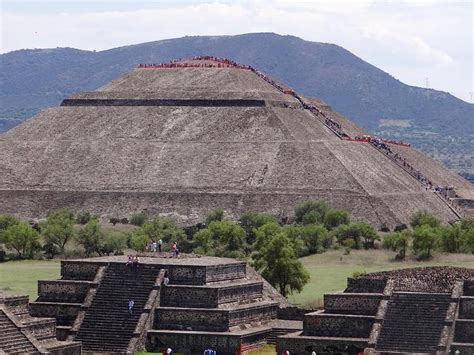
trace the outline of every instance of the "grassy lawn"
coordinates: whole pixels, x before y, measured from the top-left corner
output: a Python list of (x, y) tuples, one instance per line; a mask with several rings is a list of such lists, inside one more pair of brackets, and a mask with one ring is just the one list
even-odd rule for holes
[(311, 280), (305, 287), (301, 293), (289, 297), (290, 302), (296, 304), (306, 304), (321, 300), (324, 294), (331, 291), (343, 290), (346, 286), (346, 279), (351, 276), (355, 272), (371, 272), (388, 270), (392, 269), (441, 265), (467, 267), (474, 268), (474, 255), (460, 254), (438, 254), (432, 260), (425, 262), (421, 262), (414, 260), (410, 260), (402, 262), (393, 261), (394, 253), (383, 250), (355, 250), (351, 251), (350, 255), (343, 255), (343, 250), (332, 250), (325, 253), (313, 255), (300, 259), (311, 276)]
[(11, 261), (3, 263), (0, 263), (0, 292), (16, 295), (29, 295), (31, 300), (37, 297), (37, 281), (42, 279), (46, 280), (51, 279), (58, 279), (60, 276), (60, 267), (59, 260), (47, 260), (43, 261), (33, 260), (26, 260), (22, 261)]
[[(346, 285), (346, 279), (356, 272), (370, 272), (402, 268), (440, 265), (469, 267), (474, 268), (474, 255), (458, 254), (437, 254), (433, 260), (426, 262), (420, 262), (412, 260), (401, 262), (392, 261), (394, 253), (382, 250), (359, 251), (353, 250), (350, 255), (343, 255), (343, 250), (332, 250), (325, 253), (309, 256), (301, 259), (305, 267), (311, 273), (311, 279), (301, 293), (289, 297), (290, 302), (297, 304), (318, 303), (325, 293), (344, 289)], [(37, 296), (37, 280), (59, 279), (60, 275), (59, 260), (34, 261), (28, 260), (24, 261), (11, 261), (0, 264), (0, 291), (9, 294), (29, 294), (31, 300)]]

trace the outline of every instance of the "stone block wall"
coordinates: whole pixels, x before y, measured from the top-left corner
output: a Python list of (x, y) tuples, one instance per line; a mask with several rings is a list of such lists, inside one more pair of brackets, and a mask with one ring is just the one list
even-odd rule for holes
[(264, 107), (266, 105), (264, 100), (249, 99), (86, 99), (71, 98), (67, 99), (64, 99), (60, 106), (170, 106), (179, 107), (183, 106), (204, 107)]
[(56, 280), (50, 281), (40, 281), (38, 283), (38, 292), (39, 298), (36, 300), (42, 302), (61, 302), (82, 303), (90, 288), (93, 283), (89, 281)]
[(242, 262), (238, 263), (222, 265), (208, 266), (206, 269), (206, 282), (213, 282), (243, 278), (246, 276), (246, 262)]
[[(337, 353), (346, 353), (347, 348), (356, 348), (360, 351), (367, 347), (367, 342), (362, 339), (349, 338), (341, 339), (319, 339), (315, 342), (314, 338), (302, 335), (293, 335), (286, 335), (278, 337), (277, 344), (277, 353), (282, 354), (288, 349), (292, 355), (306, 355), (314, 351), (318, 353), (330, 354)], [(358, 353), (356, 351), (352, 353)]]
[(30, 315), (34, 317), (49, 317), (56, 318), (57, 325), (72, 325), (75, 319), (81, 308), (81, 304), (60, 303), (36, 302), (30, 303)]
[(5, 298), (4, 299), (0, 298), (0, 303), (4, 303), (5, 305), (9, 310), (11, 312), (15, 315), (28, 313), (28, 306), (29, 300), (28, 296), (9, 296)]
[(168, 269), (170, 281), (171, 284), (179, 284), (198, 285), (202, 285), (206, 283), (206, 266), (176, 266), (168, 266)]
[(55, 337), (56, 335), (56, 321), (54, 318), (37, 320), (34, 322), (28, 323), (24, 323), (26, 327), (36, 339), (41, 340), (41, 339)]
[(147, 349), (158, 351), (170, 346), (177, 351), (188, 353), (206, 348), (211, 347), (220, 353), (222, 352), (234, 354), (236, 353), (240, 346), (240, 336), (234, 334), (224, 333), (218, 334), (214, 333), (208, 334), (204, 333), (197, 336), (194, 334), (160, 330), (156, 330), (154, 331), (149, 331), (148, 336)]
[(358, 278), (347, 278), (347, 287), (345, 292), (354, 293), (383, 293), (386, 283), (386, 281), (382, 279), (376, 279), (360, 277)]
[(262, 296), (263, 288), (263, 282), (255, 282), (255, 283), (243, 285), (232, 285), (227, 287), (223, 287), (218, 289), (218, 303), (220, 304), (229, 302), (233, 302), (246, 300), (247, 301)]
[(474, 296), (465, 296), (460, 299), (459, 314), (459, 318), (461, 318), (474, 319)]
[(454, 342), (467, 343), (473, 343), (474, 341), (474, 319), (458, 319), (455, 323), (455, 329)]
[(162, 307), (182, 307), (205, 308), (216, 308), (218, 305), (218, 289), (216, 288), (195, 287), (189, 286), (176, 286), (170, 285), (167, 287), (163, 287), (162, 290), (160, 303)]
[(360, 315), (348, 315), (326, 314), (320, 311), (306, 314), (304, 322), (304, 335), (311, 336), (341, 337), (364, 338), (369, 338), (369, 337), (375, 317)]
[(326, 313), (348, 314), (361, 315), (376, 315), (380, 302), (382, 299), (382, 294), (347, 293), (336, 293), (332, 294), (324, 294), (324, 307)]
[(251, 304), (247, 307), (238, 309), (234, 309), (229, 312), (229, 326), (235, 326), (240, 324), (261, 321), (269, 320), (277, 317), (278, 309), (278, 304), (274, 303), (269, 304)]
[(469, 280), (465, 280), (464, 283), (463, 294), (466, 296), (474, 296), (474, 281)]
[(89, 262), (77, 261), (61, 260), (61, 273), (62, 279), (69, 280), (78, 280), (93, 281), (100, 266), (108, 264), (106, 263), (95, 263)]
[(159, 308), (155, 310), (154, 329), (161, 329), (191, 330), (214, 331), (227, 331), (229, 327), (229, 316), (227, 311), (218, 310), (200, 309), (165, 308)]

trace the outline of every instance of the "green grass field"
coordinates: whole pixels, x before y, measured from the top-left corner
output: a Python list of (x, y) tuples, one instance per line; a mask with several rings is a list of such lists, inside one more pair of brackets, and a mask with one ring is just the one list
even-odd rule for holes
[(350, 255), (344, 255), (343, 250), (332, 250), (325, 253), (313, 255), (300, 259), (311, 276), (311, 280), (305, 287), (301, 293), (289, 297), (290, 302), (296, 304), (307, 304), (311, 303), (318, 304), (317, 299), (321, 300), (324, 294), (331, 291), (343, 290), (346, 286), (346, 281), (347, 277), (351, 277), (354, 272), (370, 272), (381, 271), (399, 268), (405, 268), (442, 265), (467, 267), (474, 268), (474, 255), (464, 254), (437, 254), (432, 260), (425, 262), (410, 260), (402, 262), (397, 261), (393, 261), (394, 253), (383, 250), (355, 250), (351, 251)]
[[(293, 295), (289, 297), (290, 302), (296, 304), (307, 304), (311, 303), (318, 304), (318, 300), (322, 299), (324, 293), (344, 289), (346, 285), (346, 279), (356, 272), (370, 272), (402, 268), (438, 265), (474, 267), (474, 255), (458, 254), (437, 254), (433, 260), (426, 262), (420, 262), (412, 260), (403, 262), (391, 261), (394, 254), (383, 250), (358, 251), (353, 250), (350, 255), (343, 255), (343, 250), (332, 250), (325, 253), (310, 256), (300, 259), (311, 275), (311, 280), (300, 294)], [(28, 294), (32, 300), (37, 296), (37, 280), (58, 279), (60, 275), (59, 260), (34, 261), (28, 260), (26, 261), (11, 261), (0, 264), (0, 291), (9, 294)]]
[(29, 295), (31, 300), (37, 296), (37, 281), (43, 279), (58, 279), (60, 276), (60, 267), (59, 260), (49, 260), (45, 261), (29, 260), (25, 260), (23, 261), (11, 261), (3, 263), (0, 263), (0, 292), (17, 295)]

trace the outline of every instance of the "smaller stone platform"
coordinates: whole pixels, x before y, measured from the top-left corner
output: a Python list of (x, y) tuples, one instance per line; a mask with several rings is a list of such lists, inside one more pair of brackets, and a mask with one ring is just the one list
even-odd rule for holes
[(308, 354), (314, 351), (318, 353), (358, 354), (363, 351), (367, 354), (444, 354), (459, 350), (461, 354), (474, 354), (474, 269), (443, 267), (429, 267), (423, 268), (403, 269), (369, 274), (348, 280), (345, 292), (326, 294), (324, 298), (324, 310), (305, 314), (303, 331), (279, 336), (277, 340), (277, 354), (283, 354), (287, 349), (292, 354)]
[[(286, 321), (277, 319), (280, 309), (288, 306), (286, 299), (282, 296), (257, 273), (244, 262), (232, 259), (185, 254), (174, 257), (169, 252), (141, 254), (138, 266), (126, 266), (128, 256), (101, 257), (73, 260), (62, 260), (61, 265), (61, 279), (52, 281), (38, 281), (39, 298), (30, 304), (30, 313), (36, 316), (46, 316), (55, 318), (60, 327), (57, 332), (59, 339), (80, 340), (85, 353), (109, 352), (116, 353), (133, 353), (141, 349), (159, 352), (169, 347), (178, 352), (199, 353), (211, 346), (222, 354), (230, 354), (275, 342), (277, 336), (302, 329), (302, 321)], [(132, 298), (135, 302), (132, 313), (128, 313), (128, 302)], [(164, 284), (165, 274), (169, 277), (169, 284)]]
[(56, 337), (56, 321), (54, 318), (34, 317), (29, 314), (28, 305), (29, 301), (28, 296), (5, 296), (0, 294), (0, 353), (11, 354), (39, 354), (62, 355), (81, 355), (81, 343), (72, 341), (58, 341)]

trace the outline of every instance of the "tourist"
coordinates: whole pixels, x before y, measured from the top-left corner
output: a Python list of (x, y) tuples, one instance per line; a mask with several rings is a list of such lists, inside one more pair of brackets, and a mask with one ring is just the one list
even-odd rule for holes
[(133, 260), (133, 267), (138, 268), (139, 262), (139, 258), (137, 254)]
[(162, 239), (159, 239), (158, 244), (158, 250), (160, 254), (162, 251), (162, 242), (163, 244)]
[(173, 349), (169, 348), (166, 350), (166, 354), (168, 354), (168, 355), (172, 354), (172, 350)]
[(134, 303), (135, 303), (133, 299), (129, 299), (128, 304), (128, 310), (130, 315), (134, 314), (133, 313), (133, 311)]
[(152, 243), (152, 252), (155, 253), (156, 253), (157, 249), (157, 243), (158, 242), (154, 241)]
[(128, 259), (126, 263), (126, 267), (132, 267), (133, 265), (133, 257), (132, 255), (128, 255)]
[(172, 254), (172, 256), (176, 256), (177, 244), (177, 242), (173, 242), (171, 246)]
[(163, 284), (166, 286), (168, 286), (169, 282), (169, 276), (168, 271), (165, 271), (164, 277), (163, 280)]

